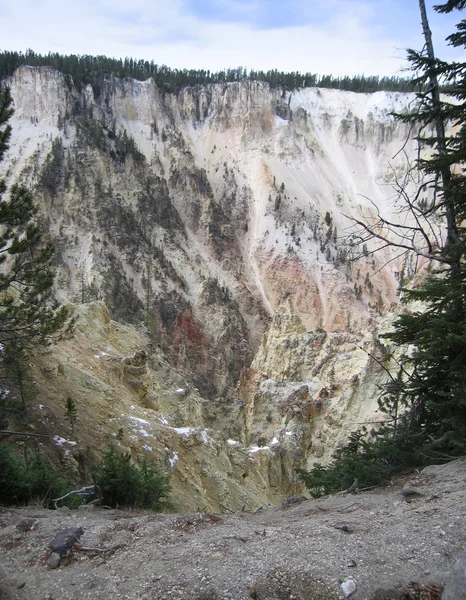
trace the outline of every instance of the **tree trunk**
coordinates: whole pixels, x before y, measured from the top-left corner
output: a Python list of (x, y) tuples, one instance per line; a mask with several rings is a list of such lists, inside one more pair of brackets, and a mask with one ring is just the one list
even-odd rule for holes
[[(425, 42), (425, 46), (430, 64), (427, 72), (429, 79), (429, 89), (434, 115), (434, 121), (436, 129), (438, 155), (446, 157), (447, 153), (446, 143), (445, 128), (444, 122), (441, 115), (441, 106), (439, 85), (437, 76), (435, 70), (435, 55), (432, 40), (432, 36), (426, 11), (425, 0), (419, 0), (419, 4), (421, 15), (421, 20)], [(449, 198), (450, 193), (449, 189), (451, 178), (451, 173), (449, 165), (445, 165), (440, 171), (442, 182), (442, 189), (444, 197), (446, 218), (447, 222), (447, 238), (446, 247), (450, 243), (458, 243), (458, 235), (454, 207)]]

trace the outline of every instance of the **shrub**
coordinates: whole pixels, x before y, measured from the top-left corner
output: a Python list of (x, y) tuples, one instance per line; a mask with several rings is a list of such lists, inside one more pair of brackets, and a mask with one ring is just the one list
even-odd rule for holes
[(164, 500), (170, 491), (169, 476), (161, 473), (151, 465), (144, 459), (141, 465), (140, 470), (141, 484), (142, 482), (140, 501), (142, 506), (150, 508), (153, 510), (161, 510)]
[(331, 463), (326, 466), (317, 464), (308, 472), (302, 469), (297, 469), (298, 476), (308, 489), (311, 496), (316, 498), (348, 489), (357, 478), (359, 488), (362, 489), (383, 484), (404, 469), (408, 469), (433, 462), (432, 458), (416, 451), (416, 439), (412, 436), (406, 435), (406, 431), (401, 426), (395, 433), (384, 430), (369, 435), (365, 427), (351, 435), (348, 444), (336, 452)]
[(14, 453), (11, 447), (5, 444), (0, 444), (0, 504), (27, 504), (33, 501), (47, 506), (52, 498), (63, 495), (70, 487), (67, 483), (48, 461), (37, 452), (30, 456), (26, 453), (26, 462), (21, 461)]
[(45, 507), (49, 504), (51, 499), (64, 495), (72, 486), (67, 482), (63, 478), (52, 466), (46, 459), (41, 456), (39, 452), (36, 452), (27, 471), (27, 492), (30, 500), (39, 500)]
[(96, 467), (93, 475), (94, 481), (102, 491), (104, 503), (114, 506), (123, 505), (128, 506), (149, 508), (153, 510), (160, 510), (166, 497), (170, 491), (169, 476), (162, 474), (145, 459), (139, 467), (132, 462), (130, 454), (118, 455), (113, 445), (103, 455), (102, 463)]
[(0, 443), (0, 503), (7, 504), (18, 503), (18, 496), (23, 496), (25, 482), (24, 473), (24, 468), (22, 464), (13, 453), (9, 447)]

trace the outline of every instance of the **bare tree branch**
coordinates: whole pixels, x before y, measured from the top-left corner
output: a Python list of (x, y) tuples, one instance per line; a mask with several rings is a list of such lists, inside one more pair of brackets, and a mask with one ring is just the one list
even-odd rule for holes
[(102, 499), (102, 493), (100, 487), (96, 485), (87, 486), (77, 490), (73, 490), (61, 497), (50, 500), (54, 505), (55, 508), (57, 508), (57, 503), (64, 500), (72, 495), (76, 495), (80, 496), (85, 497), (91, 496), (93, 494), (97, 495), (97, 501), (100, 503)]
[(19, 432), (7, 430), (0, 430), (0, 435), (16, 435), (32, 437), (50, 438), (50, 436), (42, 434), (33, 433), (25, 432)]

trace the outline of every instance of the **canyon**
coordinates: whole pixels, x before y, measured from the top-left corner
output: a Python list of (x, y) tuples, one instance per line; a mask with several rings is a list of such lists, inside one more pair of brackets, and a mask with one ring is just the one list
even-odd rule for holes
[[(387, 331), (398, 308), (400, 283), (415, 279), (417, 264), (408, 256), (397, 257), (389, 247), (374, 254), (374, 242), (355, 244), (358, 234), (351, 217), (369, 221), (380, 214), (395, 221), (404, 217), (396, 187), (405, 182), (408, 194), (417, 182), (407, 176), (418, 153), (417, 133), (392, 115), (413, 109), (416, 95), (396, 92), (357, 93), (315, 88), (287, 91), (254, 81), (186, 87), (175, 93), (162, 92), (150, 79), (144, 82), (107, 76), (96, 85), (76, 89), (71, 78), (53, 69), (22, 66), (7, 81), (14, 100), (11, 143), (0, 172), (9, 185), (18, 180), (33, 189), (42, 224), (55, 245), (56, 293), (60, 302), (73, 304), (77, 320), (75, 336), (31, 355), (31, 369), (37, 388), (34, 429), (52, 438), (43, 448), (74, 481), (89, 482), (91, 466), (110, 443), (139, 461), (143, 456), (171, 474), (173, 503), (178, 511), (234, 511), (278, 503), (302, 490), (295, 468), (310, 468), (315, 461), (326, 463), (354, 429), (382, 421), (377, 402), (392, 350), (378, 336)], [(77, 401), (78, 421), (72, 440), (63, 407), (66, 396)]]

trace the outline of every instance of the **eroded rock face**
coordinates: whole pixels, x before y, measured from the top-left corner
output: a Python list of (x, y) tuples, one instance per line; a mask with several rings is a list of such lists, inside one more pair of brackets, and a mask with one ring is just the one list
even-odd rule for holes
[[(286, 498), (304, 492), (296, 477), (296, 468), (310, 466), (317, 460), (327, 460), (337, 443), (343, 443), (356, 422), (375, 420), (376, 386), (381, 376), (362, 349), (356, 347), (349, 334), (306, 333), (301, 327), (288, 329), (289, 338), (280, 337), (281, 325), (290, 322), (284, 306), (282, 318), (277, 315), (269, 333), (271, 348), (275, 339), (290, 339), (289, 353), (303, 347), (310, 356), (301, 380), (287, 380), (282, 377), (281, 360), (288, 365), (286, 353), (274, 363), (267, 363), (268, 373), (262, 368), (260, 352), (251, 367), (243, 369), (238, 385), (231, 395), (206, 399), (189, 382), (185, 374), (169, 364), (160, 349), (155, 349), (145, 334), (108, 318), (108, 311), (103, 303), (92, 303), (75, 307), (77, 321), (75, 335), (70, 339), (60, 341), (31, 357), (32, 371), (39, 393), (33, 404), (36, 414), (35, 431), (47, 434), (52, 441), (44, 446), (44, 451), (63, 470), (66, 477), (80, 485), (88, 485), (92, 481), (91, 470), (111, 443), (120, 453), (130, 453), (136, 462), (145, 458), (171, 476), (173, 504), (182, 512), (240, 510), (245, 506), (249, 511), (270, 503), (279, 504)], [(77, 419), (73, 431), (65, 417), (64, 400), (71, 396), (77, 407)], [(367, 338), (360, 342), (375, 353), (375, 345)]]
[[(346, 215), (371, 217), (377, 209), (392, 220), (397, 218), (390, 181), (406, 172), (403, 153), (396, 153), (406, 141), (408, 128), (392, 118), (391, 111), (401, 111), (414, 99), (408, 95), (381, 92), (369, 95), (318, 89), (285, 92), (256, 81), (188, 88), (176, 94), (161, 93), (150, 80), (143, 82), (106, 78), (98, 88), (77, 90), (55, 70), (21, 67), (9, 81), (15, 103), (12, 143), (1, 169), (9, 184), (19, 180), (32, 186), (57, 250), (57, 293), (61, 299), (90, 304), (82, 312), (80, 361), (69, 358), (76, 348), (62, 344), (37, 373), (44, 389), (61, 398), (69, 394), (91, 408), (89, 442), (111, 435), (136, 456), (147, 454), (176, 474), (174, 486), (183, 507), (191, 510), (233, 508), (279, 500), (300, 492), (294, 470), (328, 458), (358, 423), (377, 420), (377, 386), (384, 376), (371, 356), (387, 356), (376, 335), (390, 324), (384, 314), (397, 300), (398, 281), (411, 275), (410, 264), (392, 260), (388, 250), (374, 257), (369, 244), (358, 263), (350, 262), (353, 250), (346, 237), (350, 223)], [(86, 462), (73, 446), (66, 457), (72, 472), (87, 475)], [(110, 314), (121, 323), (132, 324), (138, 331), (113, 323)], [(404, 146), (408, 155), (414, 154), (414, 140)]]
[[(393, 158), (409, 131), (389, 115), (391, 110), (402, 110), (412, 98), (398, 93), (357, 94), (332, 90), (308, 89), (286, 94), (258, 81), (187, 88), (176, 94), (161, 93), (150, 80), (142, 82), (109, 78), (102, 81), (97, 95), (90, 86), (78, 92), (59, 72), (46, 68), (20, 67), (9, 82), (15, 103), (11, 149), (3, 166), (10, 182), (20, 177), (32, 185), (59, 250), (58, 284), (61, 295), (81, 302), (103, 298), (116, 317), (127, 322), (145, 322), (178, 366), (198, 374), (196, 384), (208, 394), (223, 393), (234, 386), (242, 368), (250, 363), (273, 314), (286, 296), (306, 330), (366, 330), (371, 316), (370, 304), (382, 310), (396, 300), (397, 277), (403, 268), (395, 262), (376, 277), (365, 277), (373, 272), (372, 259), (365, 259), (355, 268), (347, 266), (350, 250), (343, 236), (349, 224), (344, 214), (369, 214), (373, 209), (367, 197), (384, 212), (392, 212), (390, 179), (405, 168), (401, 158)], [(405, 149), (412, 152), (413, 141)]]

